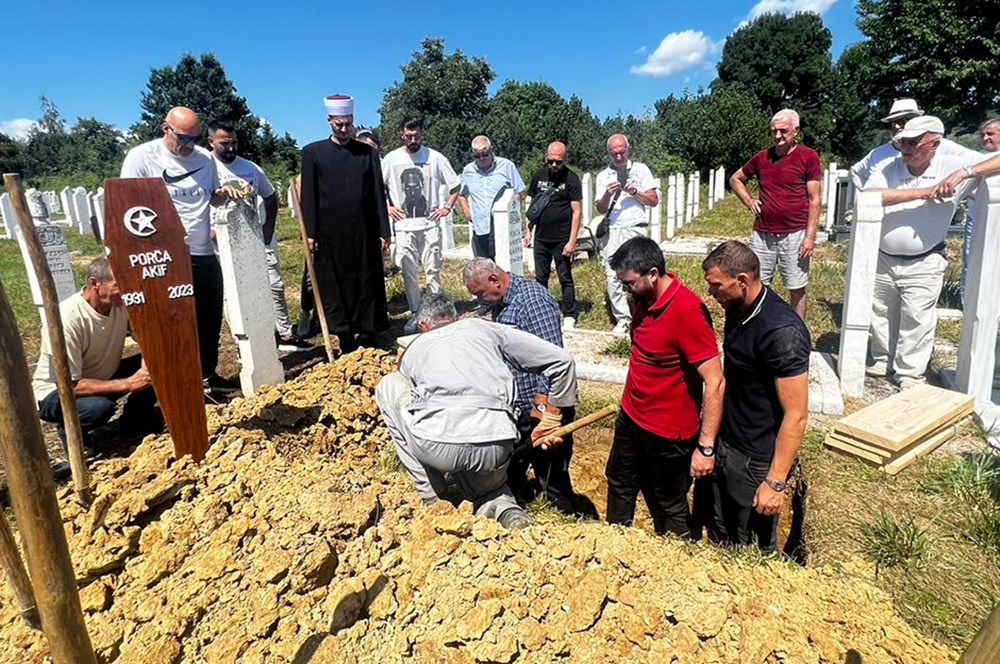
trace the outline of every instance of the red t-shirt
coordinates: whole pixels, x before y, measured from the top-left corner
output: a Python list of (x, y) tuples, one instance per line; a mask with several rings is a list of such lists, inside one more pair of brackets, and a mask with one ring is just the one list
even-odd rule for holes
[(774, 233), (787, 233), (807, 228), (809, 203), (806, 185), (809, 181), (821, 181), (822, 169), (818, 154), (810, 148), (800, 144), (783, 157), (777, 157), (773, 147), (758, 152), (741, 169), (748, 178), (756, 176), (758, 180), (761, 215), (755, 219), (754, 230)]
[(625, 413), (642, 428), (663, 437), (674, 439), (688, 439), (699, 432), (703, 382), (695, 365), (720, 355), (708, 309), (697, 295), (682, 285), (674, 274), (667, 273), (674, 280), (667, 290), (651, 308), (637, 302), (632, 321), (632, 344), (629, 367), (622, 402)]

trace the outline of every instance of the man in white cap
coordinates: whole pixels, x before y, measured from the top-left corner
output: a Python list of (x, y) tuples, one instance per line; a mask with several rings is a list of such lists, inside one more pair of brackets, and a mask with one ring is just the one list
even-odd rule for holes
[(307, 235), (308, 250), (314, 253), (317, 287), (321, 293), (329, 331), (338, 336), (342, 352), (348, 352), (360, 345), (371, 345), (376, 335), (386, 329), (388, 322), (382, 258), (382, 251), (388, 247), (391, 235), (378, 153), (367, 144), (354, 140), (354, 98), (346, 95), (330, 95), (324, 101), (328, 123), (332, 130), (330, 138), (308, 144), (302, 152), (301, 207)]
[[(859, 191), (865, 188), (868, 179), (877, 167), (898, 157), (899, 151), (895, 144), (893, 139), (903, 128), (908, 120), (924, 114), (914, 99), (904, 98), (895, 100), (891, 106), (889, 114), (880, 120), (888, 126), (891, 134), (890, 140), (875, 148), (850, 168), (850, 175), (855, 188)], [(961, 155), (964, 149), (958, 144), (943, 138), (941, 143), (938, 147), (938, 153), (942, 155), (947, 154)]]
[(975, 184), (974, 179), (993, 173), (985, 166), (1000, 170), (1000, 157), (977, 167), (985, 155), (957, 146), (957, 154), (940, 152), (944, 131), (942, 120), (932, 116), (924, 115), (910, 119), (893, 139), (900, 156), (877, 166), (868, 179), (865, 191), (880, 191), (885, 208), (875, 281), (870, 351), (874, 363), (868, 368), (869, 375), (889, 376), (902, 388), (925, 382), (925, 374), (933, 348), (936, 319), (935, 309), (947, 264), (945, 256), (945, 237), (959, 201), (968, 195)]
[[(426, 276), (426, 291), (433, 294), (441, 292), (441, 270), (443, 262), (440, 220), (451, 213), (459, 194), (460, 181), (447, 158), (439, 152), (422, 144), (423, 126), (420, 118), (406, 118), (399, 124), (399, 136), (402, 146), (388, 153), (382, 162), (382, 174), (388, 189), (390, 201), (388, 209), (394, 224), (397, 239), (396, 256), (402, 271), (407, 301), (412, 315), (404, 327), (405, 335), (417, 332), (416, 312), (420, 302), (420, 290), (418, 280), (418, 265), (422, 265)], [(442, 184), (447, 188), (447, 197), (441, 195)]]

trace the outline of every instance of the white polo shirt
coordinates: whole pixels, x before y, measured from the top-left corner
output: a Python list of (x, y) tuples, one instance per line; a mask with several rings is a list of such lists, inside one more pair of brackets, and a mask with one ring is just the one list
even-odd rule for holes
[[(622, 227), (631, 227), (643, 225), (648, 223), (647, 208), (633, 196), (628, 194), (623, 190), (611, 211), (608, 221), (611, 226)], [(655, 188), (656, 184), (649, 168), (644, 164), (628, 160), (627, 165), (628, 172), (627, 181), (633, 183), (637, 191), (641, 193)], [(609, 166), (596, 175), (596, 190), (595, 194), (597, 198), (603, 197), (608, 185), (616, 180), (618, 176), (616, 170)]]

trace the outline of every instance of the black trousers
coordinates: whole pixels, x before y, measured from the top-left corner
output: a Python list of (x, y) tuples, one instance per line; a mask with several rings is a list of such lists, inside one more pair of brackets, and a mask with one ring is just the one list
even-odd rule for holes
[[(546, 499), (564, 514), (573, 515), (578, 512), (569, 472), (573, 444), (572, 435), (568, 436), (560, 446), (547, 450), (532, 446), (530, 436), (538, 420), (530, 417), (530, 409), (520, 413), (518, 421), (519, 438), (507, 470), (507, 485), (519, 500), (529, 502), (534, 496), (534, 490), (529, 484), (527, 477), (528, 468), (531, 467)], [(575, 407), (562, 408), (562, 424), (572, 422), (575, 418)]]
[(606, 468), (608, 489), (607, 510), (607, 521), (613, 524), (632, 525), (638, 493), (642, 492), (652, 518), (655, 532), (662, 535), (669, 531), (682, 536), (691, 536), (692, 522), (687, 496), (692, 480), (690, 473), (691, 458), (698, 441), (697, 436), (684, 440), (661, 437), (640, 427), (622, 410), (616, 422), (613, 442)]
[(712, 486), (711, 499), (714, 504), (714, 523), (709, 526), (709, 539), (725, 541), (733, 545), (747, 545), (756, 544), (764, 555), (774, 553), (777, 548), (778, 515), (766, 516), (757, 512), (753, 506), (753, 499), (760, 484), (766, 479), (772, 459), (756, 459), (745, 454), (720, 439), (716, 445), (716, 469)]
[(206, 377), (215, 373), (218, 364), (220, 336), (223, 313), (223, 278), (220, 263), (215, 255), (205, 256), (192, 256), (193, 288), (195, 300), (200, 359), (202, 376)]
[(575, 289), (572, 272), (572, 257), (563, 256), (562, 252), (566, 244), (566, 240), (557, 241), (537, 239), (533, 240), (536, 281), (547, 289), (553, 260), (555, 261), (556, 270), (562, 293), (560, 305), (561, 312), (565, 315), (572, 315), (575, 310)]
[(474, 257), (483, 257), (491, 260), (495, 260), (495, 244), (494, 235), (491, 228), (491, 232), (487, 235), (480, 235), (473, 233), (471, 243)]

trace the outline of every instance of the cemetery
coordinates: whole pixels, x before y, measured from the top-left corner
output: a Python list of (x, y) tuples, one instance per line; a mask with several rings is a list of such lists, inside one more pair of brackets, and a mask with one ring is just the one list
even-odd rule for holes
[[(981, 529), (992, 523), (943, 482), (989, 460), (997, 409), (993, 388), (997, 323), (992, 255), (979, 251), (960, 329), (947, 322), (934, 366), (939, 381), (918, 399), (863, 374), (881, 205), (869, 195), (853, 193), (834, 163), (824, 175), (825, 231), (847, 228), (846, 242), (821, 244), (816, 253), (817, 300), (808, 320), (815, 348), (810, 367), (810, 429), (801, 454), (806, 474), (798, 479), (798, 528), (781, 532), (787, 556), (773, 560), (652, 535), (648, 517), (640, 515), (634, 528), (611, 527), (591, 520), (567, 520), (541, 504), (533, 512), (539, 525), (515, 532), (473, 515), (468, 503), (423, 508), (401, 470), (371, 393), (379, 378), (397, 365), (394, 344), (356, 351), (327, 364), (320, 351), (288, 374), (275, 349), (257, 210), (233, 205), (218, 228), (219, 255), (226, 284), (227, 354), (246, 396), (208, 409), (205, 459), (180, 454), (169, 434), (146, 437), (124, 453), (88, 464), (92, 502), (81, 504), (78, 478), (55, 489), (87, 637), (96, 659), (103, 662), (552, 661), (943, 662), (957, 660), (982, 625), (1000, 588), (996, 545)], [(725, 169), (676, 174), (660, 178), (661, 203), (649, 211), (648, 235), (662, 245), (670, 269), (705, 298), (699, 261), (723, 237), (744, 238), (750, 222), (738, 201), (726, 194)], [(584, 173), (584, 218), (578, 262), (581, 297), (591, 306), (565, 336), (582, 380), (578, 416), (618, 402), (628, 362), (614, 346), (602, 300), (604, 275), (586, 244), (595, 222), (593, 176)], [(65, 191), (25, 192), (26, 206), (58, 297), (75, 292), (81, 267), (105, 238), (105, 192)], [(25, 608), (9, 583), (0, 590), (0, 661), (44, 662), (54, 647), (22, 618)], [(604, 513), (603, 469), (612, 432), (607, 422), (579, 432), (572, 470), (577, 487)], [(22, 263), (3, 272), (25, 282), (34, 307), (17, 315), (21, 328), (44, 321), (43, 297), (9, 194), (1, 197), (5, 256), (21, 256)], [(498, 264), (514, 273), (532, 275), (531, 253), (522, 246), (522, 205), (507, 192), (494, 206)], [(471, 254), (464, 220), (449, 216), (445, 223), (446, 290), (467, 302), (459, 274)], [(880, 549), (872, 518), (917, 528), (932, 552), (899, 552), (896, 564)], [(983, 183), (976, 246), (996, 246), (1000, 180)], [(303, 257), (292, 206), (278, 221), (287, 283), (296, 283)], [(892, 426), (900, 453), (920, 446), (902, 465), (895, 451), (873, 456), (863, 428)], [(396, 276), (387, 283), (395, 335), (405, 319), (401, 284)], [(127, 257), (135, 270), (174, 263), (174, 256), (139, 253)], [(36, 330), (22, 329), (30, 364), (38, 352)], [(887, 408), (884, 416), (863, 421), (866, 409)], [(713, 323), (721, 332), (722, 313), (712, 301)], [(747, 227), (732, 233), (733, 218)]]

